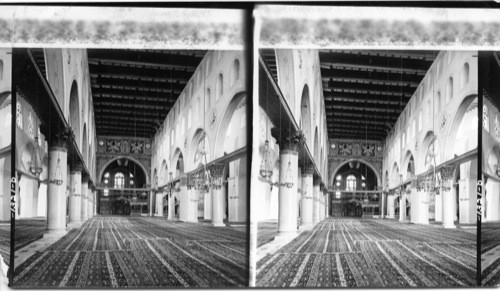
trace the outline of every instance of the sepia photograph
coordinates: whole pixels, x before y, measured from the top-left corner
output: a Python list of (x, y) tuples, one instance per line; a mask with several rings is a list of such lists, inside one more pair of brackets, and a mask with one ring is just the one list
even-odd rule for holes
[[(17, 183), (15, 190), (15, 232), (11, 288), (103, 288), (248, 287), (247, 96), (246, 59), (242, 44), (242, 13), (198, 10), (185, 11), (162, 9), (98, 9), (95, 15), (79, 22), (59, 19), (85, 12), (88, 8), (41, 9), (41, 13), (53, 13), (54, 19), (38, 18), (41, 28), (22, 20), (13, 35), (33, 35), (22, 39), (36, 43), (11, 49), (12, 61), (5, 64), (8, 86), (2, 86), (2, 115), (4, 99), (10, 96), (10, 80), (14, 83), (16, 137), (15, 144), (15, 164)], [(68, 39), (71, 45), (55, 43), (43, 45), (44, 39), (37, 39), (41, 30), (57, 29), (71, 34), (76, 27), (88, 32)], [(106, 13), (137, 13), (141, 19), (136, 24), (119, 22), (123, 15), (113, 20), (98, 19)], [(189, 18), (205, 19), (213, 15), (226, 18), (204, 25)], [(87, 42), (98, 36), (104, 41), (81, 47), (79, 41)], [(134, 28), (138, 34), (131, 33), (128, 40), (123, 27)], [(32, 16), (35, 10), (29, 8), (18, 13)], [(116, 41), (117, 36), (122, 35), (129, 44)], [(117, 43), (108, 48), (106, 36)], [(148, 39), (155, 34), (163, 44)], [(194, 32), (199, 25), (203, 26), (198, 37)], [(149, 10), (151, 18), (149, 22), (143, 22)], [(177, 14), (170, 21), (164, 18), (170, 14)], [(175, 27), (186, 29), (183, 36)], [(169, 26), (170, 30), (153, 31)], [(174, 32), (170, 42), (165, 39)], [(140, 29), (150, 31), (146, 36)]]
[(476, 203), (478, 106), (477, 101), (477, 51), (463, 51), (261, 49), (259, 53), (259, 98), (260, 154), (255, 160), (260, 162), (259, 191), (252, 191), (262, 202), (259, 208), (252, 208), (258, 218), (256, 286), (263, 287), (436, 287), (476, 286)]

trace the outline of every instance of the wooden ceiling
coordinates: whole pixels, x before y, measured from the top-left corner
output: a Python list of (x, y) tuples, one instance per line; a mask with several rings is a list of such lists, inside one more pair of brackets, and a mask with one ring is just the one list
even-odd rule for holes
[[(390, 131), (435, 59), (438, 53), (434, 51), (409, 51), (345, 50), (320, 50), (319, 56), (329, 138), (384, 140)], [(274, 77), (277, 81), (276, 55), (273, 49), (268, 49), (260, 51)]]
[(206, 52), (189, 50), (181, 51), (146, 50), (129, 50), (87, 49), (92, 96), (93, 98), (97, 135), (149, 137), (153, 137), (189, 80), (200, 63)]

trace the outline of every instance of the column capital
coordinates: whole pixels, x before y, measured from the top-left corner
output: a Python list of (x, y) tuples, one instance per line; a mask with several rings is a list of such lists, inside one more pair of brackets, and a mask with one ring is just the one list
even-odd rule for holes
[(449, 180), (453, 179), (455, 167), (454, 165), (447, 165), (440, 168), (439, 171), (441, 175), (441, 179), (444, 180)]
[(313, 175), (314, 173), (314, 167), (310, 164), (308, 165), (304, 165), (301, 167), (301, 171), (303, 176)]
[(54, 147), (65, 148), (67, 149), (68, 145), (74, 138), (74, 134), (72, 129), (68, 126), (52, 134), (50, 138), (50, 147)]
[(88, 173), (87, 175), (86, 173), (82, 175), (82, 183), (86, 183), (88, 184), (90, 180), (90, 176), (89, 178)]
[(83, 168), (83, 164), (81, 162), (77, 162), (70, 165), (70, 174), (74, 174), (78, 172), (80, 172), (81, 173)]
[(296, 131), (290, 130), (286, 128), (281, 128), (273, 127), (271, 130), (271, 134), (277, 141), (281, 150), (290, 150), (297, 151), (300, 144), (305, 142), (305, 136), (301, 130)]
[(320, 186), (322, 185), (321, 181), (322, 182), (320, 177), (318, 176), (313, 176), (313, 185), (316, 186)]

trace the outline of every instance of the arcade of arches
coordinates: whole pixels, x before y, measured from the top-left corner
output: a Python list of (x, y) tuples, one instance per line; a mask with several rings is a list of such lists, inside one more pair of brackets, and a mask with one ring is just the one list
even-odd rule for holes
[(477, 75), (478, 70), (477, 53), (454, 51), (373, 51), (282, 49), (261, 49), (259, 57), (259, 149), (252, 157), (260, 166), (258, 190), (251, 190), (260, 204), (253, 214), (258, 220), (256, 286), (333, 287), (474, 286), (476, 257), (476, 203), (478, 114)]
[(14, 286), (33, 287), (159, 287), (192, 286), (214, 287), (247, 285), (246, 231), (247, 213), (246, 89), (244, 73), (246, 64), (241, 51), (199, 51), (48, 49), (33, 49), (13, 50), (14, 76), (18, 81), (16, 92), (16, 173), (20, 182), (17, 192)]

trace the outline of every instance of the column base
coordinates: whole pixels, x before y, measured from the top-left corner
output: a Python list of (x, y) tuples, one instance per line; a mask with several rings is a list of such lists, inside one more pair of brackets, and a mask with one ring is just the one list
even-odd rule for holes
[(44, 238), (48, 238), (61, 237), (68, 233), (66, 229), (54, 229), (52, 230), (47, 230), (43, 235)]
[(277, 235), (274, 238), (274, 240), (286, 240), (291, 238), (295, 238), (297, 235), (297, 231), (279, 231)]
[(315, 220), (313, 220), (313, 224), (315, 225), (319, 223), (321, 220), (319, 219)]
[(442, 224), (443, 228), (452, 229), (457, 227), (453, 224), (443, 224), (443, 226)]
[(67, 229), (77, 228), (81, 226), (84, 223), (81, 221), (69, 221), (67, 225)]
[(310, 223), (306, 223), (302, 224), (299, 226), (299, 230), (309, 230), (313, 228), (315, 224), (308, 222)]
[(222, 222), (212, 222), (212, 226), (217, 227), (225, 227), (226, 225)]

